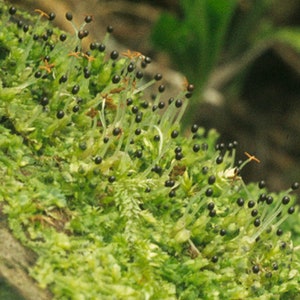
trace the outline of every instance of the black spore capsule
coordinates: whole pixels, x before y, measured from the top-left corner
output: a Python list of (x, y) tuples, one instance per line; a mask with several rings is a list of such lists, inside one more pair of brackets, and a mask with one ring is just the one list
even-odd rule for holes
[(61, 34), (59, 38), (61, 42), (62, 40), (62, 42), (65, 41), (67, 39), (67, 35), (65, 34)]
[(10, 15), (14, 15), (17, 11), (17, 9), (13, 6), (9, 8), (9, 13)]
[(209, 197), (213, 195), (213, 190), (210, 188), (208, 188), (205, 193), (206, 196)]
[(177, 130), (173, 130), (171, 133), (171, 138), (175, 138), (178, 137), (179, 133)]
[(180, 108), (182, 105), (183, 104), (181, 99), (177, 99), (175, 102), (175, 106), (178, 108)]
[(244, 199), (240, 197), (240, 198), (237, 199), (237, 202), (238, 206), (242, 207), (244, 205), (245, 201)]
[(296, 207), (293, 206), (289, 207), (288, 212), (289, 214), (293, 214), (295, 212), (295, 208)]
[(85, 20), (86, 23), (88, 23), (92, 22), (93, 18), (91, 15), (87, 15), (84, 20)]
[(248, 202), (248, 208), (253, 208), (255, 205), (255, 201), (251, 200)]
[(286, 196), (285, 195), (282, 199), (282, 204), (287, 205), (290, 201), (290, 197)]
[(112, 33), (114, 29), (113, 28), (112, 26), (107, 26), (107, 31), (108, 33)]
[(161, 80), (163, 76), (162, 75), (161, 73), (157, 73), (154, 77), (155, 80), (157, 81)]
[(221, 164), (223, 161), (223, 156), (219, 155), (221, 156), (219, 156), (216, 158), (216, 162), (217, 164)]
[(213, 175), (211, 175), (208, 179), (208, 183), (211, 185), (215, 183), (216, 179), (217, 178)]
[(121, 132), (121, 129), (118, 127), (117, 127), (113, 129), (113, 134), (114, 136), (118, 136)]
[(194, 133), (196, 133), (199, 128), (200, 127), (196, 124), (193, 124), (191, 128), (191, 132)]
[(221, 229), (220, 231), (220, 235), (223, 236), (225, 236), (227, 232), (226, 231), (225, 229)]
[(215, 205), (213, 202), (210, 202), (209, 204), (208, 202), (207, 209), (211, 211), (212, 210), (214, 209)]
[(115, 176), (111, 175), (113, 176), (109, 176), (108, 179), (109, 182), (112, 183), (116, 180)]
[(78, 93), (80, 89), (80, 86), (77, 84), (75, 84), (72, 89), (72, 94), (74, 95)]
[(117, 59), (119, 55), (118, 51), (114, 50), (113, 50), (110, 55), (110, 57), (112, 60), (116, 60)]
[(218, 257), (216, 255), (212, 257), (211, 260), (213, 263), (217, 263), (218, 261)]
[(71, 12), (67, 12), (65, 15), (66, 19), (69, 21), (71, 21), (73, 18), (73, 16)]
[(49, 101), (50, 100), (46, 97), (42, 97), (41, 101), (40, 102), (42, 106), (44, 106), (48, 105)]
[(55, 19), (56, 15), (54, 12), (50, 12), (49, 15), (49, 20), (52, 21)]
[(64, 116), (65, 115), (64, 111), (60, 110), (59, 110), (56, 115), (56, 116), (58, 119), (62, 119)]
[(112, 82), (115, 84), (120, 82), (121, 78), (119, 75), (114, 75), (112, 78)]
[(293, 190), (297, 190), (299, 187), (299, 183), (298, 182), (294, 182), (291, 186), (292, 191)]
[(259, 188), (261, 189), (265, 187), (266, 185), (266, 184), (264, 180), (261, 180), (258, 184)]
[(258, 265), (254, 265), (252, 268), (253, 273), (257, 274), (257, 272), (258, 274), (260, 270)]

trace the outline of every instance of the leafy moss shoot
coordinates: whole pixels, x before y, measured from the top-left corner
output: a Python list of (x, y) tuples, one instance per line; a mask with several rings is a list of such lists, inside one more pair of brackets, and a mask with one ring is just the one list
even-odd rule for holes
[[(12, 232), (24, 245), (37, 253), (38, 259), (29, 272), (42, 288), (48, 288), (57, 299), (294, 299), (300, 292), (299, 239), (293, 235), (299, 231), (299, 212), (292, 191), (299, 187), (297, 181), (280, 193), (267, 192), (264, 181), (247, 185), (243, 182), (240, 172), (246, 164), (260, 162), (255, 156), (245, 152), (245, 161), (235, 163), (236, 143), (217, 143), (218, 134), (213, 130), (206, 132), (196, 124), (187, 132), (180, 131), (180, 122), (193, 91), (193, 84), (187, 84), (179, 95), (165, 99), (161, 73), (147, 80), (142, 71), (152, 60), (135, 51), (120, 52), (106, 50), (107, 41), (114, 28), (109, 26), (103, 40), (91, 42), (88, 49), (84, 49), (81, 42), (87, 39), (89, 26), (93, 26), (91, 15), (84, 17), (80, 26), (76, 26), (75, 17), (69, 12), (65, 14), (66, 21), (73, 24), (74, 34), (65, 33), (51, 25), (56, 13), (37, 10), (29, 15), (13, 7), (9, 7), (0, 1), (0, 171), (1, 185), (0, 198)], [(156, 91), (156, 96), (148, 99), (144, 92), (151, 85)]]

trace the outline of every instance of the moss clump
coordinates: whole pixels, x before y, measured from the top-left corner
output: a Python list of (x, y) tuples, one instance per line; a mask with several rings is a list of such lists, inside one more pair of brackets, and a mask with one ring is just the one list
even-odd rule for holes
[[(137, 52), (106, 53), (105, 44), (113, 29), (109, 27), (103, 41), (91, 43), (88, 51), (82, 50), (82, 40), (86, 38), (92, 17), (87, 17), (72, 36), (50, 25), (56, 14), (38, 11), (34, 18), (1, 3), (0, 44), (1, 51), (0, 122), (0, 169), (2, 184), (0, 198), (4, 203), (10, 227), (23, 244), (38, 253), (38, 260), (30, 272), (42, 287), (50, 289), (56, 299), (291, 299), (299, 293), (299, 254), (293, 242), (286, 220), (299, 217), (292, 191), (299, 187), (296, 182), (288, 190), (278, 194), (268, 192), (263, 183), (244, 185), (239, 171), (249, 162), (259, 160), (246, 152), (245, 161), (235, 165), (236, 142), (226, 145), (216, 142), (218, 136), (214, 130), (207, 133), (195, 124), (187, 134), (180, 134), (180, 120), (192, 94), (193, 86), (189, 84), (176, 98), (164, 99), (164, 85), (158, 85), (156, 98), (148, 101), (142, 92), (151, 85), (157, 86), (162, 77), (159, 73), (147, 82), (143, 80), (143, 69), (151, 60)], [(67, 12), (66, 21), (72, 22), (73, 16)]]

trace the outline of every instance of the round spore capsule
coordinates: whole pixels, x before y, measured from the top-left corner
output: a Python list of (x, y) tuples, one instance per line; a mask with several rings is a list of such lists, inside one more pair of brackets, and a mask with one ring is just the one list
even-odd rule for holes
[(209, 188), (208, 188), (205, 193), (206, 196), (209, 197), (213, 195), (213, 189)]
[(251, 216), (254, 217), (258, 215), (258, 210), (257, 209), (253, 209), (251, 212)]
[(133, 104), (133, 99), (131, 98), (127, 98), (126, 102), (127, 106), (129, 106)]
[(98, 47), (99, 52), (104, 52), (106, 48), (106, 46), (105, 45), (101, 43)]
[(92, 43), (91, 42), (89, 46), (90, 50), (94, 51), (93, 50), (97, 49), (97, 43), (93, 42)]
[(154, 137), (154, 141), (160, 141), (160, 136), (159, 135), (155, 135)]
[(108, 33), (112, 33), (113, 31), (113, 27), (111, 26), (107, 26), (107, 31)]
[(214, 209), (215, 205), (213, 202), (210, 202), (209, 204), (208, 202), (207, 209), (211, 211), (212, 210)]
[(287, 205), (290, 201), (290, 197), (286, 196), (285, 195), (282, 199), (282, 204)]
[(162, 78), (163, 77), (162, 74), (158, 73), (154, 76), (154, 78), (156, 81), (160, 81)]
[(65, 41), (67, 39), (67, 35), (65, 34), (61, 34), (59, 38), (61, 42), (62, 40), (62, 42)]
[(139, 128), (138, 127), (135, 131), (135, 135), (140, 135), (141, 133), (141, 129)]
[(258, 184), (259, 188), (261, 189), (265, 187), (266, 185), (266, 184), (264, 180), (261, 180)]
[(65, 83), (68, 79), (67, 75), (62, 75), (59, 80), (59, 82), (60, 84)]
[(299, 187), (299, 183), (298, 182), (294, 182), (291, 186), (292, 191), (293, 190), (297, 190)]
[(69, 21), (71, 21), (73, 18), (73, 16), (71, 12), (67, 12), (65, 15), (66, 19)]
[(251, 200), (248, 202), (248, 208), (253, 208), (255, 205), (255, 201)]
[(158, 105), (159, 110), (160, 109), (163, 109), (165, 107), (165, 103), (162, 101), (160, 101)]
[(181, 99), (177, 99), (175, 102), (175, 106), (178, 108), (180, 108), (182, 105), (183, 104)]
[(179, 146), (177, 146), (174, 150), (175, 153), (178, 153), (182, 152), (182, 148)]
[(17, 11), (17, 9), (13, 6), (9, 8), (9, 13), (10, 15), (14, 15)]
[(127, 71), (130, 73), (134, 71), (135, 67), (133, 63), (129, 63), (127, 67)]
[(168, 99), (168, 104), (170, 105), (173, 101), (174, 103), (174, 98), (172, 97)]
[(208, 173), (208, 168), (209, 167), (205, 166), (203, 167), (202, 168), (202, 174), (205, 175)]
[(137, 114), (139, 110), (137, 106), (133, 106), (131, 109), (132, 113)]
[(56, 15), (54, 12), (50, 12), (49, 15), (49, 20), (52, 21), (55, 19)]
[(178, 137), (179, 133), (177, 130), (173, 130), (171, 133), (171, 138), (173, 138), (173, 139), (177, 137)]
[(261, 222), (259, 218), (256, 218), (254, 221), (254, 225), (255, 227), (259, 227), (261, 223)]
[(18, 28), (22, 28), (23, 26), (23, 21), (21, 20), (20, 19), (17, 23)]
[(136, 150), (135, 155), (137, 158), (141, 158), (143, 155), (143, 154), (142, 150)]
[(110, 57), (112, 60), (116, 60), (117, 59), (119, 55), (118, 51), (114, 50), (113, 50), (110, 55)]
[(217, 178), (213, 175), (211, 175), (208, 179), (208, 184), (212, 185), (213, 184), (215, 183), (216, 179)]
[(213, 263), (217, 263), (218, 261), (218, 257), (217, 256), (213, 256), (211, 260)]
[(136, 76), (137, 79), (141, 79), (143, 76), (143, 72), (139, 71), (137, 71)]
[(79, 39), (82, 39), (88, 36), (89, 32), (90, 31), (84, 30), (79, 30), (77, 35)]
[(266, 202), (268, 205), (272, 204), (274, 199), (273, 198), (272, 196), (267, 196), (266, 198)]
[(196, 133), (198, 131), (199, 127), (197, 124), (193, 124), (191, 128), (191, 132), (194, 133)]
[(46, 97), (42, 97), (41, 101), (40, 102), (42, 106), (44, 106), (48, 105), (49, 101), (50, 100)]
[(172, 198), (176, 196), (176, 191), (175, 190), (171, 190), (169, 193), (169, 197)]
[(115, 84), (120, 82), (121, 78), (119, 75), (114, 75), (112, 78), (112, 82)]
[(254, 265), (252, 268), (253, 273), (257, 274), (257, 272), (258, 274), (260, 270), (258, 265)]
[(138, 123), (140, 123), (142, 120), (143, 115), (140, 111), (140, 113), (137, 113), (135, 118), (135, 122)]
[(220, 235), (223, 236), (225, 236), (227, 232), (226, 231), (225, 229), (221, 229), (220, 231)]
[(165, 85), (160, 85), (158, 88), (159, 93), (163, 93), (165, 90)]
[(116, 180), (115, 176), (111, 175), (113, 176), (109, 176), (108, 179), (109, 182), (112, 183)]
[(211, 217), (215, 217), (216, 215), (216, 210), (214, 209), (212, 210), (210, 210), (209, 215)]
[(150, 64), (152, 60), (151, 59), (150, 57), (146, 56), (144, 60), (147, 64)]
[(238, 198), (237, 201), (238, 206), (242, 207), (244, 205), (245, 201), (243, 198)]
[(91, 15), (87, 15), (84, 20), (87, 24), (88, 23), (92, 22), (93, 18)]
[(79, 105), (74, 105), (76, 106), (73, 106), (72, 110), (74, 113), (78, 112), (80, 108)]
[(29, 29), (29, 26), (27, 24), (23, 26), (23, 30), (25, 34)]
[(183, 153), (182, 152), (178, 152), (177, 154), (176, 152), (175, 159), (179, 161), (180, 160), (183, 158)]
[(194, 152), (198, 152), (200, 149), (201, 148), (199, 144), (194, 144), (193, 146), (193, 150)]
[(293, 206), (289, 207), (288, 212), (289, 214), (293, 214), (295, 212), (295, 208), (296, 207)]
[(78, 93), (80, 89), (80, 86), (77, 84), (75, 84), (72, 89), (72, 94), (74, 95)]
[(58, 119), (62, 119), (64, 116), (65, 115), (64, 111), (60, 110), (59, 110), (56, 115), (56, 116)]
[(121, 129), (118, 127), (117, 127), (113, 129), (113, 134), (114, 136), (118, 136), (121, 132)]
[(221, 156), (219, 156), (216, 158), (216, 162), (217, 164), (221, 164), (223, 161), (223, 156), (219, 155)]

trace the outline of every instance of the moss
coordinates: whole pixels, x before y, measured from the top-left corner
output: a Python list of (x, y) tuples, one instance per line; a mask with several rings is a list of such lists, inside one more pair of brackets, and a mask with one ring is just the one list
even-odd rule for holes
[[(217, 143), (218, 134), (213, 130), (206, 132), (196, 124), (192, 126), (190, 132), (180, 133), (180, 121), (188, 104), (193, 88), (188, 84), (175, 99), (164, 99), (164, 90), (160, 84), (154, 100), (147, 99), (142, 92), (150, 86), (158, 84), (158, 75), (148, 82), (141, 77), (141, 68), (151, 61), (138, 52), (106, 53), (105, 44), (113, 30), (110, 26), (102, 41), (92, 43), (89, 50), (82, 49), (82, 41), (87, 35), (88, 26), (92, 26), (91, 20), (86, 18), (79, 28), (74, 27), (74, 34), (64, 33), (50, 24), (55, 15), (37, 11), (35, 16), (10, 9), (1, 2), (0, 44), (6, 51), (1, 57), (0, 117), (0, 169), (2, 184), (0, 195), (10, 227), (23, 244), (36, 252), (39, 258), (30, 273), (42, 287), (50, 289), (57, 299), (273, 299), (275, 295), (291, 299), (299, 293), (299, 254), (291, 236), (291, 224), (299, 215), (292, 192), (298, 185), (294, 183), (291, 188), (278, 194), (270, 193), (261, 183), (245, 185), (239, 172), (249, 163), (260, 162), (255, 156), (246, 153), (245, 162), (235, 165), (236, 141), (227, 145)], [(279, 227), (284, 229), (281, 235), (276, 234)], [(272, 204), (265, 199), (273, 196)]]

